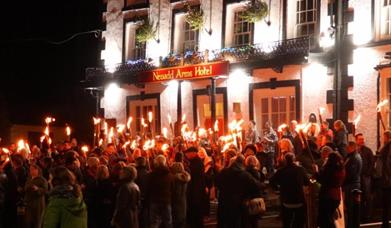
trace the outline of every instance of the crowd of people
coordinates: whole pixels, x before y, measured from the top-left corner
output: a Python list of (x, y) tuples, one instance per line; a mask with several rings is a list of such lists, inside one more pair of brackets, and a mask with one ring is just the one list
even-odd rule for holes
[[(224, 149), (220, 142), (207, 137), (189, 141), (180, 136), (170, 139), (158, 136), (153, 146), (147, 148), (142, 146), (146, 138), (139, 137), (137, 145), (131, 146), (119, 138), (109, 143), (104, 143), (88, 151), (81, 148), (75, 140), (51, 144), (47, 139), (39, 146), (23, 147), (13, 144), (1, 149), (0, 166), (0, 227), (56, 228), (143, 227), (203, 227), (206, 218), (210, 215), (211, 201), (217, 200), (217, 227), (259, 227), (262, 213), (250, 213), (249, 207), (253, 199), (263, 198), (266, 194), (265, 189), (271, 186), (280, 194), (282, 226), (299, 228), (307, 226), (336, 227), (339, 218), (344, 217), (346, 227), (359, 227), (360, 222), (368, 220), (372, 214), (373, 190), (374, 182), (379, 182), (383, 192), (383, 227), (388, 227), (391, 192), (391, 131), (384, 131), (383, 145), (377, 156), (365, 144), (365, 136), (359, 132), (353, 141), (348, 141), (348, 133), (343, 122), (339, 120), (335, 121), (332, 130), (326, 120), (318, 124), (315, 117), (311, 116), (308, 123), (301, 129), (295, 121), (275, 129), (268, 121), (258, 133), (255, 121), (250, 121), (242, 134), (242, 140)], [(311, 197), (315, 199), (309, 203)]]

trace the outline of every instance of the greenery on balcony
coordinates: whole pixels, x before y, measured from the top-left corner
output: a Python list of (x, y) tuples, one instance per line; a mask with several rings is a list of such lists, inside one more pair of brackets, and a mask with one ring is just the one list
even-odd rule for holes
[(191, 29), (196, 30), (200, 30), (203, 26), (204, 24), (203, 13), (202, 9), (196, 8), (198, 7), (191, 7), (189, 3), (185, 3), (187, 12), (185, 16), (185, 21), (190, 25)]
[(242, 19), (250, 23), (254, 23), (260, 21), (266, 17), (268, 13), (268, 7), (267, 3), (261, 0), (253, 0), (248, 3), (247, 4), (245, 10), (241, 16)]
[(144, 43), (150, 40), (155, 39), (157, 29), (153, 22), (154, 21), (149, 21), (148, 19), (142, 21), (141, 24), (136, 31), (136, 41), (139, 43)]

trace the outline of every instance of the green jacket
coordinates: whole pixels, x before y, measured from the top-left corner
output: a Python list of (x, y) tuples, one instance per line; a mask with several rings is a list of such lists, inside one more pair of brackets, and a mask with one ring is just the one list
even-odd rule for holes
[(43, 228), (87, 228), (87, 208), (81, 196), (78, 198), (61, 198), (57, 196), (52, 196), (54, 197), (50, 197), (48, 205), (45, 212), (44, 219)]

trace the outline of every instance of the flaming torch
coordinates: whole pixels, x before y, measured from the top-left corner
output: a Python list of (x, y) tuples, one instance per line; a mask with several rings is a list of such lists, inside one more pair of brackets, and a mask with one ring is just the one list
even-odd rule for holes
[(326, 110), (324, 107), (319, 107), (318, 109), (319, 121), (321, 125), (323, 121), (323, 120), (322, 116)]
[(153, 120), (153, 115), (152, 111), (149, 111), (148, 114), (148, 126), (149, 132), (153, 138), (152, 122)]
[(382, 101), (377, 105), (377, 107), (376, 108), (379, 120), (380, 120), (383, 130), (386, 130), (386, 127), (381, 113), (382, 109), (382, 107), (383, 107), (388, 104), (388, 100), (387, 99)]
[(309, 153), (312, 163), (315, 163), (314, 156), (313, 158), (312, 151), (310, 149), (308, 142), (304, 133), (304, 129), (309, 125), (303, 124), (297, 124), (295, 131), (298, 132), (301, 142), (303, 149), (307, 151)]
[(100, 137), (100, 130), (101, 124), (100, 126), (101, 120), (102, 119), (93, 117), (94, 127), (94, 140), (93, 145), (96, 145), (96, 143)]
[(356, 133), (356, 129), (361, 119), (361, 114), (359, 114), (353, 121), (353, 124), (352, 133), (354, 137)]
[(131, 124), (133, 120), (134, 119), (130, 116), (128, 119), (127, 124), (126, 123), (128, 133), (131, 135)]
[(66, 126), (65, 133), (66, 131), (67, 140), (69, 140), (70, 142), (71, 134), (71, 128), (68, 126)]

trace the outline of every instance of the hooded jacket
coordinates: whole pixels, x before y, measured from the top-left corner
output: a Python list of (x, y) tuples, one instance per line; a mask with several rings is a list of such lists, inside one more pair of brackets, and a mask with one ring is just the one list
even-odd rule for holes
[(50, 195), (49, 202), (45, 212), (44, 219), (43, 228), (87, 228), (87, 208), (81, 196), (76, 197), (73, 193), (73, 186), (56, 186), (53, 190)]

